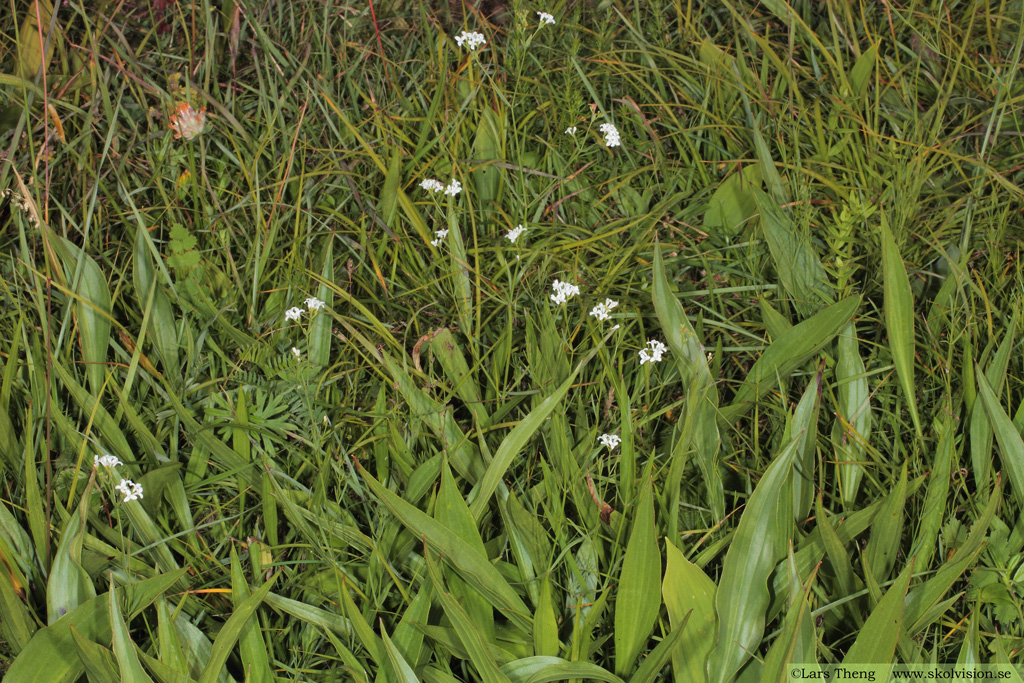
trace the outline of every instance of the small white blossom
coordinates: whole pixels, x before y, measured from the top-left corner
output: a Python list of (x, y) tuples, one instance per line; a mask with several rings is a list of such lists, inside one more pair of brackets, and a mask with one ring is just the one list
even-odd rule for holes
[(610, 123), (604, 123), (599, 127), (605, 139), (605, 144), (609, 147), (620, 146), (620, 136), (616, 127)]
[(606, 434), (601, 434), (598, 438), (601, 444), (608, 447), (611, 450), (615, 449), (620, 443), (621, 439), (618, 435)]
[(642, 365), (648, 362), (660, 362), (664, 353), (668, 351), (667, 345), (657, 340), (648, 340), (646, 348), (639, 350), (640, 360), (640, 364)]
[(579, 287), (556, 279), (553, 283), (554, 294), (550, 295), (551, 300), (557, 305), (565, 303), (568, 299), (581, 293)]
[(98, 467), (101, 466), (110, 468), (116, 466), (123, 465), (123, 462), (118, 459), (117, 457), (110, 454), (106, 454), (101, 457), (94, 455), (94, 467)]
[(432, 178), (430, 179), (426, 179), (421, 182), (420, 186), (422, 189), (436, 193), (444, 190), (444, 185), (437, 180)]
[(610, 299), (611, 298), (606, 298), (604, 302), (598, 304), (591, 310), (590, 315), (598, 318), (599, 322), (610, 319), (610, 314), (611, 310), (618, 306), (618, 302)]
[(319, 310), (325, 307), (325, 302), (316, 297), (308, 297), (304, 302), (310, 312), (311, 311)]
[(618, 323), (611, 328), (612, 331), (619, 329), (621, 327)]
[(303, 312), (299, 307), (293, 307), (285, 311), (286, 320), (292, 320), (299, 321)]
[(292, 346), (291, 351), (294, 356), (295, 356), (296, 360), (301, 360), (301, 351), (297, 348)]
[(520, 224), (515, 228), (511, 230), (506, 234), (506, 238), (512, 243), (514, 244), (521, 235), (528, 230)]
[(565, 134), (567, 134), (571, 136), (575, 135), (577, 131), (577, 127), (575, 126), (571, 126), (565, 130)]
[(546, 24), (550, 25), (554, 25), (556, 23), (554, 18), (551, 14), (544, 12), (538, 11), (539, 21), (542, 25)]
[(456, 179), (452, 179), (449, 185), (444, 188), (444, 194), (453, 197), (457, 195), (462, 191), (462, 187), (460, 182)]
[(458, 46), (462, 47), (464, 42), (466, 43), (466, 47), (471, 51), (476, 50), (479, 46), (487, 44), (484, 36), (477, 32), (471, 32), (463, 31), (460, 35), (456, 36), (455, 40)]
[(183, 138), (190, 141), (203, 132), (205, 124), (206, 112), (205, 106), (196, 111), (189, 103), (179, 102), (173, 114), (169, 116), (169, 127), (174, 133), (174, 139)]
[(436, 247), (446, 238), (449, 233), (449, 229), (443, 229), (435, 232), (436, 239), (432, 240), (431, 244)]
[(124, 502), (128, 502), (132, 500), (137, 500), (143, 498), (143, 488), (141, 484), (137, 484), (128, 479), (121, 479), (120, 483), (114, 488), (125, 496)]

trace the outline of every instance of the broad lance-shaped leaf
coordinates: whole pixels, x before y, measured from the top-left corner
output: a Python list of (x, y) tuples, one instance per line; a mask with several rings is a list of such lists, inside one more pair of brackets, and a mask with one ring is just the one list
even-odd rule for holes
[(512, 589), (498, 570), (472, 546), (461, 539), (455, 533), (397, 495), (385, 488), (363, 468), (357, 463), (357, 467), (370, 489), (396, 516), (406, 526), (418, 537), (423, 537), (428, 545), (443, 558), (448, 565), (454, 567), (467, 582), (485, 595), (501, 613), (527, 633), (531, 632), (532, 624), (531, 612), (516, 592)]
[(696, 565), (689, 562), (678, 548), (667, 541), (667, 560), (662, 592), (672, 629), (678, 629), (685, 623), (686, 627), (672, 656), (672, 664), (676, 679), (699, 683), (707, 680), (706, 660), (715, 642), (716, 630), (715, 595), (716, 587), (713, 581)]
[(70, 284), (74, 288), (76, 317), (80, 335), (82, 354), (86, 372), (92, 392), (96, 396), (102, 395), (111, 327), (111, 300), (108, 285), (101, 269), (94, 259), (68, 240), (60, 238), (64, 248), (65, 266)]
[(725, 509), (724, 493), (718, 460), (721, 438), (717, 421), (719, 398), (715, 381), (711, 374), (704, 348), (685, 314), (683, 307), (670, 289), (666, 275), (659, 245), (655, 248), (653, 275), (653, 303), (668, 346), (680, 372), (684, 384), (690, 386), (690, 394), (695, 397), (691, 429), (687, 443), (676, 444), (678, 449), (693, 447), (706, 487), (714, 520), (724, 519)]
[(889, 339), (889, 344), (896, 372), (901, 384), (917, 437), (922, 438), (922, 428), (917, 408), (914, 380), (914, 355), (915, 341), (914, 318), (914, 302), (907, 272), (884, 215), (880, 225), (881, 232), (884, 300), (884, 316)]
[(661, 600), (659, 588), (661, 577), (661, 565), (656, 536), (652, 481), (648, 480), (638, 500), (636, 513), (622, 565), (616, 599), (616, 606), (614, 615), (615, 629), (614, 637), (616, 660), (615, 664), (616, 674), (621, 676), (633, 670), (636, 659), (643, 647), (649, 639), (660, 608)]
[(864, 471), (859, 463), (863, 459), (871, 428), (870, 394), (864, 364), (859, 352), (855, 322), (850, 322), (838, 336), (836, 346), (835, 393), (838, 399), (838, 413), (831, 432), (831, 439), (837, 455), (841, 495), (845, 504), (852, 505), (856, 497)]
[(843, 660), (843, 664), (888, 664), (892, 662), (903, 625), (904, 601), (913, 572), (913, 560), (904, 569), (870, 614), (854, 643)]
[[(976, 366), (975, 374), (981, 400), (988, 415), (1000, 449), (1000, 460), (1007, 473), (1014, 494), (1020, 504), (1024, 506), (1024, 440), (1002, 407), (980, 368)], [(979, 406), (975, 405), (975, 411)]]
[(829, 302), (834, 296), (829, 279), (808, 237), (799, 231), (790, 218), (769, 195), (759, 189), (753, 189), (752, 193), (761, 217), (761, 227), (776, 267), (776, 271), (784, 289), (794, 299), (793, 304), (802, 315), (807, 316), (818, 310), (823, 302)]
[(785, 556), (787, 545), (793, 534), (792, 498), (784, 495), (789, 485), (798, 443), (795, 438), (772, 462), (751, 495), (740, 519), (724, 561), (716, 599), (719, 626), (717, 646), (709, 658), (708, 671), (714, 683), (728, 683), (760, 646), (764, 634), (765, 614), (769, 605), (768, 580), (779, 560)]
[(737, 392), (733, 403), (721, 410), (722, 419), (727, 423), (731, 423), (752, 407), (754, 401), (777, 387), (779, 378), (784, 379), (814, 356), (842, 330), (854, 315), (860, 303), (860, 296), (851, 296), (821, 311), (809, 319), (791, 328), (772, 343), (755, 363)]

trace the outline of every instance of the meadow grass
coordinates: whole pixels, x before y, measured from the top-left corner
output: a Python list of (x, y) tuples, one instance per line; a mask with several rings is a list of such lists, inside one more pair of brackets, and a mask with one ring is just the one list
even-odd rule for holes
[(62, 3), (11, 0), (0, 49), (0, 190), (0, 482), (0, 662), (8, 681), (616, 681), (789, 680), (789, 665), (1021, 663), (1024, 646), (1024, 400), (1021, 338), (1024, 148), (1021, 3), (792, 2), (514, 2), (498, 17), (409, 1)]

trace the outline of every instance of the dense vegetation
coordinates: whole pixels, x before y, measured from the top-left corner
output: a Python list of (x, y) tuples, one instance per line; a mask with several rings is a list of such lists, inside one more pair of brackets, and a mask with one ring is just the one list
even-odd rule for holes
[(8, 0), (0, 19), (0, 285), (0, 661), (9, 681), (315, 681), (786, 680), (789, 664), (1022, 662), (1024, 643), (1024, 396), (1021, 323), (1024, 157), (1022, 2), (574, 1), (479, 9), (386, 0), (63, 2)]

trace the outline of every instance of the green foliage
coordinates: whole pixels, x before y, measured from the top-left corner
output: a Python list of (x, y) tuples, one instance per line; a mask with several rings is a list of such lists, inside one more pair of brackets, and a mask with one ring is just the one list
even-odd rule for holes
[[(538, 24), (535, 10), (518, 1), (488, 21), (488, 2), (458, 13), (453, 3), (129, 3), (121, 10), (74, 0), (51, 12), (47, 3), (14, 2), (0, 42), (0, 193), (0, 675), (7, 681), (546, 681), (785, 680), (789, 665), (1022, 662), (1024, 638), (1024, 411), (1021, 407), (1022, 168), (1021, 2), (944, 4), (938, 13), (892, 3), (735, 2), (708, 3), (555, 2), (555, 26)], [(488, 43), (472, 53), (453, 39), (463, 29), (483, 32)], [(556, 278), (581, 290), (562, 304), (550, 300)], [(429, 177), (462, 192), (435, 193), (420, 186)], [(607, 147), (602, 123), (616, 126), (622, 145)], [(640, 359), (664, 343), (662, 363)]]

